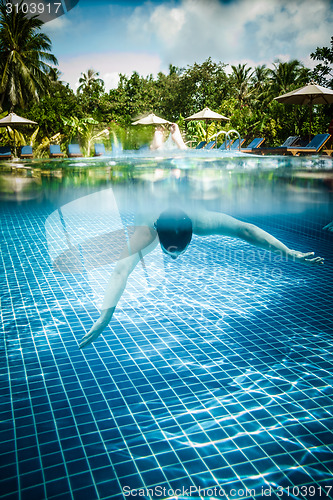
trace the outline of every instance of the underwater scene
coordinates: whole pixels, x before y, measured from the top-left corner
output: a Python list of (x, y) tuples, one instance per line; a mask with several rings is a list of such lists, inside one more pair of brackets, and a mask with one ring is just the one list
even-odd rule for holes
[[(112, 157), (0, 162), (1, 249), (1, 311), (0, 490), (2, 499), (120, 500), (124, 498), (169, 499), (333, 498), (332, 412), (333, 404), (333, 287), (333, 182), (332, 159), (323, 157), (259, 157), (239, 154), (139, 153), (122, 152)], [(110, 298), (124, 263), (133, 250), (132, 237), (137, 228), (149, 228), (152, 235), (161, 213), (177, 209), (188, 215), (193, 227), (186, 250), (173, 257), (156, 239), (145, 244), (119, 295), (113, 316), (93, 342), (79, 346), (107, 306), (115, 306)], [(231, 231), (234, 223), (246, 232)]]

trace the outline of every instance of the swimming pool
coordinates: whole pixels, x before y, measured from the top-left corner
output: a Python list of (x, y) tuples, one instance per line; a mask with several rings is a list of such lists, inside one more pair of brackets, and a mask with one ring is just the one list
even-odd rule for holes
[[(332, 461), (333, 344), (332, 337), (332, 233), (322, 228), (332, 220), (332, 160), (328, 158), (272, 158), (169, 155), (165, 157), (129, 155), (103, 159), (1, 163), (0, 172), (2, 252), (1, 257), (1, 474), (1, 498), (33, 499), (214, 498), (333, 498)], [(110, 324), (92, 346), (79, 350), (79, 342), (98, 317), (112, 261), (95, 266), (81, 260), (82, 267), (70, 273), (53, 265), (70, 244), (80, 248), (134, 224), (136, 213), (160, 209), (180, 201), (188, 206), (227, 213), (269, 231), (290, 247), (324, 256), (325, 266), (311, 267), (285, 262), (232, 237), (194, 237), (186, 254), (174, 262), (157, 249), (135, 271)]]

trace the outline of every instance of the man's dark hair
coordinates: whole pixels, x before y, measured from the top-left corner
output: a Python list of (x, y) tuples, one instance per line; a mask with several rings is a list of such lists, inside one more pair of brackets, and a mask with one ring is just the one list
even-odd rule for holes
[(185, 250), (191, 241), (192, 235), (192, 222), (185, 212), (179, 209), (169, 209), (161, 213), (155, 224), (155, 228), (158, 234), (159, 240), (162, 248), (168, 252), (172, 253), (173, 252), (179, 253)]

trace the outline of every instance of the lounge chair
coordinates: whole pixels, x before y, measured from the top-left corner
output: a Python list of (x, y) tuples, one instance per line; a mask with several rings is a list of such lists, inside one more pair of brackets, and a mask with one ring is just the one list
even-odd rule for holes
[(94, 147), (95, 153), (94, 151), (94, 156), (101, 156), (105, 155), (105, 147), (103, 143), (96, 143), (95, 145), (94, 143)]
[(33, 158), (33, 151), (31, 146), (30, 145), (26, 145), (21, 147), (20, 158), (23, 159)]
[(216, 140), (214, 140), (209, 142), (204, 146), (203, 150), (204, 149), (209, 149), (209, 150), (214, 148), (216, 144)]
[(1, 147), (0, 148), (0, 159), (11, 159), (12, 157), (11, 148), (8, 146), (3, 146)]
[(79, 157), (83, 157), (79, 144), (68, 144), (68, 157), (71, 158)]
[(264, 154), (286, 154), (286, 152), (283, 152), (283, 149), (289, 147), (295, 146), (300, 140), (301, 142), (301, 137), (299, 136), (289, 136), (283, 143), (281, 146), (273, 147), (261, 148), (257, 148), (257, 153)]
[(227, 149), (226, 146), (225, 140), (217, 149), (219, 150), (223, 150), (230, 149), (232, 144), (232, 140), (228, 140), (227, 143)]
[[(233, 141), (228, 141), (227, 146), (229, 146), (228, 150), (229, 149), (231, 150), (235, 150), (239, 149), (239, 143), (242, 147), (242, 145), (245, 141), (244, 137), (240, 139), (238, 138)], [(217, 149), (221, 150), (225, 150), (225, 142)]]
[[(289, 136), (280, 147), (289, 147), (296, 146), (299, 141), (301, 141), (301, 137), (299, 136)], [(300, 143), (299, 145), (301, 145)]]
[(330, 148), (326, 148), (321, 150), (321, 154), (325, 154), (329, 156), (332, 156), (333, 155), (333, 151), (332, 146)]
[(257, 153), (258, 148), (259, 148), (264, 141), (266, 139), (262, 138), (256, 138), (251, 141), (251, 143), (245, 148), (241, 148), (241, 151), (244, 152), (253, 153)]
[(290, 147), (284, 148), (288, 154), (292, 154), (293, 156), (297, 156), (301, 154), (315, 154), (320, 152), (331, 137), (327, 132), (326, 134), (318, 134), (311, 140), (307, 146), (303, 147)]
[(60, 145), (56, 144), (54, 145), (50, 145), (49, 148), (50, 154), (50, 158), (55, 158), (64, 157), (64, 153), (61, 152)]
[(197, 146), (196, 145), (195, 149), (201, 149), (206, 145), (206, 141), (203, 141), (199, 142)]

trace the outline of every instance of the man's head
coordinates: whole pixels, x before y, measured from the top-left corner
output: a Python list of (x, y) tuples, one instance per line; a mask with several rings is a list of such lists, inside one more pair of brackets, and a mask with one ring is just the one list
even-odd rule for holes
[(186, 213), (179, 209), (170, 209), (161, 213), (155, 224), (155, 228), (158, 234), (158, 235), (162, 250), (172, 258), (175, 259), (180, 255), (185, 252), (192, 238), (192, 223), (190, 218), (186, 214)]

